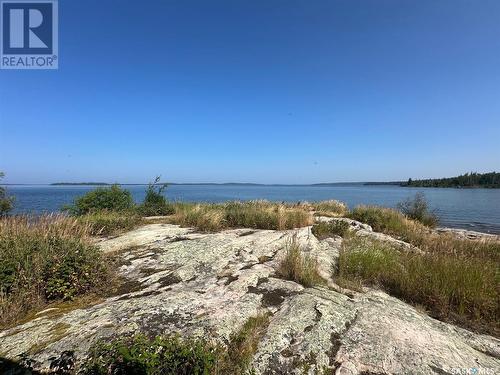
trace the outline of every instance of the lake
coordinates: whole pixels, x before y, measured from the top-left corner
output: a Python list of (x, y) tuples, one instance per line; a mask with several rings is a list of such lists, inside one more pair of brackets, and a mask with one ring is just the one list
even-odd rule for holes
[[(165, 193), (170, 200), (202, 202), (222, 202), (230, 200), (245, 200), (262, 199), (291, 202), (336, 199), (347, 203), (350, 208), (360, 204), (369, 204), (394, 207), (401, 201), (420, 191), (424, 193), (431, 207), (439, 217), (441, 226), (460, 228), (500, 234), (500, 189), (465, 189), (443, 188), (412, 188), (386, 185), (368, 186), (358, 184), (337, 186), (245, 186), (237, 185), (170, 185)], [(7, 187), (9, 194), (16, 197), (14, 213), (28, 213), (57, 212), (64, 204), (70, 204), (77, 197), (96, 187), (90, 186), (77, 186), (18, 185)], [(139, 202), (144, 198), (146, 186), (135, 185), (124, 187), (131, 191), (135, 201)]]

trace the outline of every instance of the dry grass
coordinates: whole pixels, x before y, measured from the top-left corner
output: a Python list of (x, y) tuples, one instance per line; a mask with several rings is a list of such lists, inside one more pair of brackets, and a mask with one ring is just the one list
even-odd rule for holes
[(264, 201), (251, 201), (249, 202), (229, 202), (222, 204), (206, 204), (178, 203), (174, 204), (175, 213), (171, 218), (171, 222), (184, 226), (191, 226), (203, 231), (213, 232), (229, 228), (234, 228), (243, 227), (248, 228), (282, 230), (291, 229), (311, 225), (313, 221), (311, 213), (307, 210), (301, 207), (294, 205), (289, 205)]
[(78, 295), (92, 291), (106, 279), (108, 272), (98, 249), (92, 245), (89, 236), (91, 229), (89, 225), (84, 225), (76, 219), (60, 215), (40, 216), (42, 217), (22, 216), (9, 217), (0, 219), (0, 325), (5, 325), (20, 318), (30, 310), (41, 308), (50, 301), (62, 299), (71, 299)]
[(333, 220), (329, 222), (320, 222), (314, 225), (311, 230), (314, 236), (315, 236), (320, 240), (331, 237), (336, 236), (344, 237), (348, 235), (350, 226), (347, 222), (340, 220)]
[[(445, 251), (439, 251), (439, 243), (432, 246), (432, 251), (425, 254), (405, 253), (391, 247), (386, 243), (357, 237), (345, 241), (340, 255), (337, 276), (343, 281), (349, 280), (353, 285), (362, 283), (381, 286), (391, 294), (413, 304), (423, 306), (434, 316), (440, 319), (450, 321), (484, 332), (498, 336), (500, 332), (498, 317), (500, 312), (499, 297), (499, 275), (498, 263), (488, 257), (466, 255), (459, 252), (448, 252), (449, 243), (445, 241)], [(434, 237), (428, 241), (434, 241)]]
[(98, 211), (90, 213), (77, 217), (78, 222), (82, 224), (82, 226), (89, 229), (89, 234), (98, 236), (114, 235), (129, 231), (139, 226), (142, 222), (142, 218), (133, 210), (127, 211)]
[(333, 217), (344, 216), (348, 213), (348, 209), (347, 205), (343, 202), (336, 200), (328, 200), (324, 201), (316, 202), (309, 203), (310, 205), (317, 215)]
[(257, 350), (258, 345), (269, 324), (269, 314), (262, 313), (254, 317), (250, 317), (239, 331), (231, 336), (229, 345), (219, 360), (218, 370), (217, 374), (228, 374), (226, 375), (252, 373), (250, 366), (251, 361)]
[(281, 261), (279, 267), (278, 272), (283, 278), (291, 280), (301, 284), (306, 287), (310, 287), (315, 285), (324, 283), (326, 281), (318, 274), (318, 265), (317, 260), (309, 255), (304, 253), (303, 249), (297, 239), (296, 234), (287, 240), (285, 247), (286, 252), (284, 257)]

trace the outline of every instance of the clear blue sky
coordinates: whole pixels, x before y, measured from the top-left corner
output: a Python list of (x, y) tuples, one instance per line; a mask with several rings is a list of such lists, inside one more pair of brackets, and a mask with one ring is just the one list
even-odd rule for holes
[(0, 71), (0, 170), (5, 170), (7, 183), (40, 183), (63, 181), (147, 182), (160, 173), (165, 180), (180, 182), (217, 182), (302, 183), (379, 180), (450, 176), (472, 170), (480, 172), (500, 170), (500, 0), (275, 1), (89, 1), (60, 0), (59, 71)]

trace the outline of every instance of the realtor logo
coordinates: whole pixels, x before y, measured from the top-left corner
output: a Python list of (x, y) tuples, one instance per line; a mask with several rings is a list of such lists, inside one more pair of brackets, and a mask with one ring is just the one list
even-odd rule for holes
[(1, 0), (0, 5), (1, 35), (0, 68), (5, 69), (58, 69), (58, 4), (56, 0), (34, 0), (30, 1), (16, 0)]

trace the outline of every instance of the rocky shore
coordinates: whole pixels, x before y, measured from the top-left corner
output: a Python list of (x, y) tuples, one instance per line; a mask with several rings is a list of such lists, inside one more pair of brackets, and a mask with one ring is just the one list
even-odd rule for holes
[[(40, 312), (31, 320), (0, 332), (0, 358), (28, 361), (36, 370), (50, 370), (64, 359), (76, 366), (84, 359), (91, 344), (97, 340), (138, 332), (154, 335), (177, 332), (184, 336), (207, 337), (223, 345), (253, 316), (266, 311), (269, 315), (269, 325), (258, 346), (252, 362), (256, 374), (323, 373), (344, 375), (367, 374), (431, 374), (500, 373), (500, 340), (487, 335), (482, 335), (433, 319), (421, 311), (379, 290), (366, 288), (361, 292), (341, 288), (332, 281), (331, 272), (339, 255), (342, 239), (337, 237), (318, 240), (311, 232), (311, 227), (285, 231), (237, 229), (213, 233), (202, 233), (175, 225), (151, 223), (117, 237), (100, 241), (99, 245), (103, 252), (116, 254), (119, 260), (119, 274), (125, 281), (117, 295), (82, 306), (52, 307)], [(327, 285), (307, 288), (295, 282), (281, 279), (276, 271), (284, 252), (284, 242), (294, 234), (309, 254), (318, 259), (320, 275), (328, 281)], [(406, 251), (415, 250), (408, 244), (381, 233), (375, 233), (369, 225), (346, 219), (357, 235), (370, 236), (396, 244)], [(471, 239), (470, 234), (460, 232), (464, 236)]]

